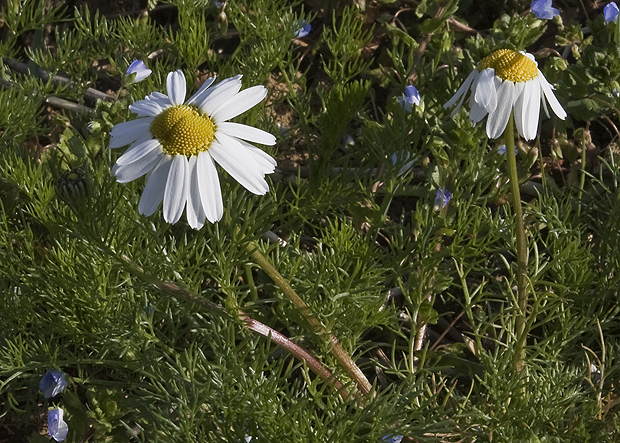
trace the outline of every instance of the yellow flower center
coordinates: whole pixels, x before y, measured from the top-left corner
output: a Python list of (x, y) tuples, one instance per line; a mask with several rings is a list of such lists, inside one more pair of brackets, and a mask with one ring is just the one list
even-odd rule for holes
[(511, 50), (503, 49), (497, 51), (483, 59), (478, 66), (478, 72), (491, 67), (495, 70), (495, 75), (504, 80), (508, 80), (514, 82), (525, 82), (535, 78), (538, 74), (538, 69), (536, 63), (526, 56), (520, 53)]
[(196, 107), (185, 105), (177, 105), (166, 109), (154, 118), (150, 128), (153, 136), (161, 143), (163, 151), (170, 155), (184, 155), (188, 157), (196, 155), (200, 152), (208, 150), (214, 139), (215, 133), (215, 126), (212, 120), (207, 116), (201, 113)]

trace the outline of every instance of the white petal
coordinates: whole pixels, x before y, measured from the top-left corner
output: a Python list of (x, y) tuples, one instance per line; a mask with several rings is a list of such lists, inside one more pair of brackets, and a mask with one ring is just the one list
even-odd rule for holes
[(209, 151), (198, 153), (197, 165), (193, 181), (199, 191), (201, 202), (207, 219), (212, 223), (219, 221), (223, 214), (223, 204), (219, 180), (217, 170)]
[(549, 113), (547, 105), (547, 101), (544, 98), (544, 92), (542, 89), (542, 85), (538, 85), (540, 86), (541, 96), (541, 102), (543, 106), (544, 112), (545, 110), (545, 115), (549, 118), (551, 117)]
[(164, 220), (169, 223), (174, 224), (179, 220), (184, 210), (188, 196), (190, 176), (188, 159), (183, 155), (175, 155), (172, 159), (170, 170), (167, 179), (163, 199), (163, 212)]
[(197, 164), (198, 156), (194, 155), (189, 158), (189, 167), (190, 181), (187, 202), (187, 216), (188, 224), (194, 229), (200, 229), (204, 226), (205, 218), (205, 214), (200, 196), (197, 178)]
[(208, 151), (216, 162), (221, 166), (236, 180), (249, 191), (258, 195), (262, 195), (266, 193), (269, 188), (267, 183), (264, 178), (265, 173), (257, 162), (257, 157), (253, 156), (251, 151), (243, 147), (239, 141), (224, 134), (218, 133), (216, 136), (218, 141), (213, 143)]
[(203, 98), (203, 97), (207, 92), (208, 89), (215, 80), (216, 76), (214, 74), (214, 76), (206, 80), (201, 86), (197, 92), (190, 97), (186, 103), (186, 104), (190, 105), (199, 103)]
[(497, 107), (493, 113), (489, 113), (486, 126), (487, 134), (491, 139), (495, 139), (501, 136), (505, 129), (509, 118), (511, 117), (511, 112), (513, 108), (515, 97), (514, 99), (515, 86), (513, 82), (507, 80), (502, 83), (497, 92), (498, 97), (497, 100)]
[(526, 56), (538, 66), (537, 62), (533, 54), (524, 52), (525, 51), (520, 51), (520, 53)]
[[(478, 84), (481, 78), (479, 74), (472, 83), (471, 89), (472, 93), (470, 94), (469, 105), (470, 109), (475, 109), (474, 115), (482, 115), (478, 121), (484, 117), (489, 111), (478, 103), (476, 102), (475, 98), (476, 94), (475, 93), (478, 87)], [(495, 99), (490, 99), (495, 101), (497, 101), (497, 91), (503, 81), (496, 76), (494, 76), (493, 79), (494, 92), (490, 92), (495, 95)], [(482, 107), (485, 112), (483, 113), (476, 107)], [(470, 119), (472, 119), (471, 112), (470, 114)]]
[(250, 109), (263, 100), (267, 95), (267, 89), (263, 86), (258, 86), (250, 87), (240, 92), (224, 103), (222, 104), (210, 114), (211, 118), (217, 123), (226, 121), (243, 113)]
[(538, 131), (539, 119), (540, 114), (541, 94), (542, 88), (540, 85), (538, 78), (534, 78), (529, 82), (527, 82), (524, 91), (523, 116), (523, 121), (524, 133), (522, 134), (527, 140), (531, 140), (535, 138)]
[(181, 70), (177, 70), (168, 74), (167, 79), (167, 89), (168, 95), (170, 100), (173, 105), (180, 105), (184, 103), (186, 92), (186, 82), (184, 74)]
[(163, 198), (168, 175), (172, 162), (172, 157), (165, 154), (150, 175), (140, 200), (138, 208), (140, 213), (147, 216), (152, 215), (158, 207)]
[(453, 113), (460, 108), (464, 99), (467, 94), (469, 87), (474, 79), (478, 74), (477, 69), (474, 69), (469, 75), (454, 95), (449, 101), (444, 104), (444, 108), (447, 108), (451, 106), (456, 103), (456, 101), (460, 98), (459, 104)]
[(553, 87), (548, 82), (544, 77), (540, 71), (538, 76), (541, 85), (545, 96), (555, 114), (561, 119), (564, 120), (567, 116), (566, 112), (561, 105), (555, 96), (552, 90)]
[(129, 106), (129, 110), (141, 117), (145, 117), (147, 116), (154, 117), (163, 111), (162, 107), (154, 100), (140, 100)]
[(276, 138), (272, 134), (254, 127), (232, 122), (217, 123), (217, 130), (222, 132), (230, 136), (265, 145), (274, 145), (276, 142)]
[(196, 103), (199, 108), (209, 116), (221, 105), (237, 94), (241, 88), (241, 75), (223, 80), (214, 86), (205, 93), (200, 101)]
[(132, 163), (121, 165), (116, 163), (112, 171), (119, 183), (128, 183), (142, 176), (152, 170), (161, 160), (165, 155), (163, 151), (160, 147), (157, 147), (144, 156), (138, 161)]
[(518, 132), (524, 137), (526, 132), (523, 125), (523, 106), (526, 101), (526, 95), (532, 92), (525, 86), (531, 84), (524, 82), (519, 82), (515, 84), (515, 95), (514, 112), (514, 116), (515, 126)]
[(470, 105), (470, 110), (469, 117), (470, 119), (473, 123), (477, 123), (483, 119), (488, 113), (485, 108), (481, 106), (474, 102)]
[(160, 144), (159, 141), (155, 139), (149, 138), (149, 139), (140, 143), (135, 143), (129, 148), (125, 152), (116, 162), (119, 165), (124, 165), (132, 163), (141, 159), (150, 152), (154, 149), (161, 145)]
[(243, 140), (238, 140), (243, 147), (247, 148), (251, 152), (254, 157), (253, 161), (262, 168), (263, 174), (268, 174), (273, 173), (277, 165), (277, 161), (272, 157), (268, 154), (262, 150), (248, 143)]
[(481, 106), (485, 108), (485, 110), (490, 114), (497, 108), (498, 95), (496, 91), (496, 84), (494, 80), (495, 76), (494, 69), (488, 68), (481, 72), (474, 94), (474, 101)]
[(173, 105), (168, 96), (162, 93), (156, 91), (154, 92), (153, 92), (145, 98), (145, 100), (150, 101), (152, 101), (156, 103), (163, 109), (173, 106)]
[(111, 139), (110, 140), (110, 148), (118, 148), (132, 143), (146, 133), (150, 133), (150, 126), (153, 120), (152, 116), (151, 117), (141, 118), (117, 124), (110, 132)]

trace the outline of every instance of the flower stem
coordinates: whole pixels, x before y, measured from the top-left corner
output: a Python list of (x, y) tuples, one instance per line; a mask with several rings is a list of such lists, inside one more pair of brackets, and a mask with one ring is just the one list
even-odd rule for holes
[[(344, 400), (350, 396), (343, 383), (334, 376), (329, 370), (307, 351), (282, 334), (266, 325), (250, 317), (239, 308), (238, 315), (248, 329), (271, 340), (276, 344), (290, 352), (294, 356), (305, 363), (313, 372), (337, 390)], [(160, 280), (144, 272), (142, 268), (133, 262), (130, 258), (123, 254), (119, 258), (126, 270), (140, 278), (144, 281), (152, 284), (159, 290), (178, 299), (205, 307), (210, 312), (222, 316), (228, 315), (226, 309), (202, 297), (195, 293), (172, 282)], [(116, 257), (118, 257), (111, 249), (106, 247), (108, 251)]]
[(577, 209), (578, 216), (581, 214), (582, 201), (582, 197), (583, 191), (585, 185), (586, 171), (587, 150), (586, 137), (590, 138), (589, 129), (590, 121), (586, 121), (586, 126), (583, 130), (582, 136), (581, 153), (581, 167), (580, 186), (578, 192), (578, 197), (579, 205)]
[(517, 303), (518, 305), (517, 316), (515, 320), (515, 335), (516, 339), (515, 358), (514, 365), (516, 372), (520, 372), (523, 367), (525, 355), (526, 329), (526, 323), (525, 318), (528, 300), (527, 283), (527, 255), (524, 224), (519, 185), (518, 174), (514, 149), (515, 142), (514, 131), (514, 117), (512, 112), (504, 133), (504, 140), (507, 147), (506, 152), (508, 162), (508, 173), (512, 191), (515, 220), (516, 245), (517, 253)]
[[(160, 280), (146, 272), (128, 256), (124, 254), (119, 254), (109, 245), (92, 235), (88, 235), (99, 249), (117, 260), (126, 271), (145, 282), (151, 284), (161, 292), (181, 300), (201, 306), (207, 309), (210, 313), (225, 317), (229, 315), (228, 311), (223, 307), (173, 282)], [(287, 350), (294, 356), (305, 363), (316, 375), (336, 389), (343, 399), (349, 398), (350, 394), (341, 381), (334, 375), (319, 361), (307, 351), (282, 334), (266, 325), (252, 318), (241, 310), (237, 309), (238, 317), (248, 329), (267, 338), (279, 346)]]
[(367, 394), (371, 392), (372, 386), (368, 380), (346, 351), (342, 347), (334, 336), (330, 334), (314, 315), (311, 311), (309, 307), (294, 290), (287, 281), (275, 268), (254, 242), (250, 242), (247, 246), (247, 250), (252, 258), (263, 271), (269, 275), (269, 276), (306, 320), (313, 331), (324, 343), (330, 347), (330, 351), (338, 360), (349, 375), (357, 384), (363, 393)]

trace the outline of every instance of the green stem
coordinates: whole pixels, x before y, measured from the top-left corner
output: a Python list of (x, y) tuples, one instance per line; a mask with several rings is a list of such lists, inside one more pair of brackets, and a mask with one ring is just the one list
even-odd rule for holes
[[(239, 308), (237, 311), (240, 319), (248, 329), (269, 339), (279, 346), (287, 350), (294, 356), (305, 363), (313, 372), (337, 390), (344, 400), (349, 398), (350, 393), (344, 388), (344, 384), (336, 377), (320, 362), (314, 356), (282, 334), (266, 325), (250, 317)], [(109, 246), (103, 242), (95, 239), (95, 242), (99, 248), (118, 260), (126, 271), (146, 282), (151, 284), (163, 293), (185, 301), (201, 306), (211, 312), (223, 317), (228, 316), (228, 311), (220, 305), (206, 299), (195, 293), (172, 282), (161, 280), (149, 274), (124, 254), (119, 255)]]
[(327, 330), (318, 320), (311, 311), (309, 307), (294, 290), (287, 281), (277, 270), (260, 250), (255, 243), (251, 242), (247, 245), (247, 250), (252, 258), (257, 264), (274, 282), (283, 292), (305, 319), (313, 331), (325, 344), (329, 346), (331, 352), (341, 364), (350, 376), (357, 384), (363, 393), (367, 394), (371, 392), (372, 386), (368, 380), (346, 351), (342, 347), (334, 336), (330, 334)]
[(614, 41), (615, 41), (616, 46), (620, 45), (620, 18), (618, 18), (615, 23)]
[(518, 174), (514, 149), (515, 143), (513, 114), (511, 113), (504, 135), (504, 139), (506, 146), (506, 152), (508, 163), (508, 173), (512, 191), (515, 220), (516, 245), (517, 253), (517, 299), (518, 307), (515, 328), (516, 344), (514, 365), (516, 372), (520, 372), (523, 367), (525, 355), (526, 329), (526, 323), (525, 318), (527, 307), (528, 298), (527, 287), (527, 255), (524, 224), (519, 185)]
[(587, 121), (586, 126), (583, 130), (581, 149), (581, 167), (580, 186), (578, 192), (578, 197), (579, 205), (577, 209), (578, 216), (581, 214), (582, 198), (583, 190), (585, 185), (586, 171), (586, 147), (586, 138), (589, 134), (590, 121)]

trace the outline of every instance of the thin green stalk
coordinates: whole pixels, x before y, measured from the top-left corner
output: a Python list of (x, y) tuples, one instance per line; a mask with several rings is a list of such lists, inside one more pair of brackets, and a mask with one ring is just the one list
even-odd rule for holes
[(586, 155), (587, 151), (586, 146), (586, 138), (589, 134), (590, 121), (587, 121), (586, 126), (583, 130), (582, 136), (581, 151), (581, 167), (580, 186), (578, 192), (578, 197), (579, 205), (577, 209), (578, 215), (582, 214), (581, 213), (581, 203), (583, 191), (585, 185), (586, 171)]
[(525, 231), (521, 201), (518, 174), (514, 149), (515, 144), (514, 127), (514, 118), (512, 112), (504, 133), (504, 140), (507, 147), (506, 152), (508, 162), (508, 173), (512, 191), (515, 220), (516, 243), (517, 253), (517, 297), (518, 307), (515, 328), (516, 344), (514, 365), (516, 372), (520, 372), (523, 368), (525, 355), (525, 345), (526, 323), (525, 319), (528, 299), (527, 286), (527, 254), (525, 236)]
[(287, 280), (283, 277), (260, 250), (254, 242), (250, 242), (247, 246), (247, 251), (257, 264), (278, 286), (306, 320), (315, 334), (329, 346), (332, 353), (338, 360), (349, 375), (353, 379), (364, 394), (370, 393), (373, 387), (368, 380), (346, 351), (342, 347), (334, 336), (330, 334), (314, 315), (307, 304), (301, 298), (290, 285)]
[(620, 45), (620, 19), (617, 19), (615, 24), (614, 41), (616, 45), (616, 46)]
[[(248, 329), (267, 338), (288, 351), (294, 356), (305, 363), (313, 372), (337, 390), (344, 400), (351, 394), (344, 388), (344, 384), (329, 371), (323, 364), (307, 351), (282, 334), (266, 325), (250, 317), (244, 311), (237, 309), (238, 315)], [(164, 293), (187, 302), (196, 304), (205, 308), (210, 312), (222, 316), (228, 316), (228, 311), (220, 305), (206, 299), (195, 293), (172, 282), (160, 280), (144, 271), (141, 267), (124, 254), (119, 255), (108, 245), (101, 241), (94, 239), (101, 250), (118, 259), (123, 267), (131, 274), (152, 285)]]

